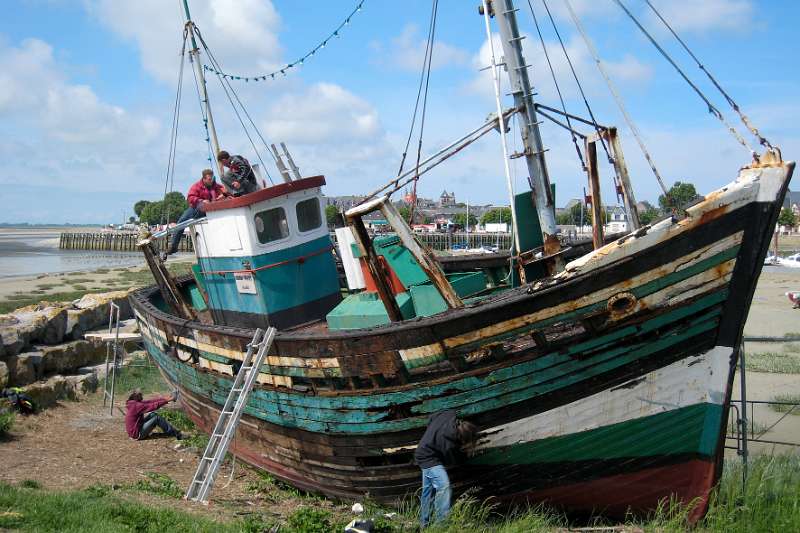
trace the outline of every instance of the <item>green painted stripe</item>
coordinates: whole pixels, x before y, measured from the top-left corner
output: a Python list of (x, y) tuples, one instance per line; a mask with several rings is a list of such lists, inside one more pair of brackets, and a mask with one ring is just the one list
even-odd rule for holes
[(516, 444), (500, 448), (490, 449), (474, 457), (470, 462), (474, 464), (493, 465), (526, 464), (610, 459), (691, 453), (711, 456), (715, 453), (722, 417), (722, 405), (701, 403), (653, 415), (606, 426), (587, 431)]
[[(380, 411), (341, 411), (308, 408), (266, 400), (262, 390), (257, 390), (251, 395), (246, 412), (256, 417), (279, 425), (302, 428), (313, 431), (362, 434), (389, 431), (399, 431), (422, 426), (426, 423), (428, 414), (441, 408), (440, 404), (452, 401), (450, 397), (440, 398), (426, 402), (415, 411), (425, 411), (421, 416), (395, 420), (380, 421), (388, 414)], [(677, 343), (687, 338), (716, 328), (716, 318), (652, 342), (636, 345), (635, 349), (621, 349), (612, 351), (611, 359), (596, 365), (594, 359), (567, 363), (573, 373), (565, 375), (567, 368), (555, 369), (538, 377), (533, 385), (510, 393), (507, 384), (503, 384), (490, 392), (501, 396), (475, 402), (469, 394), (461, 396), (459, 403), (471, 402), (461, 410), (466, 414), (473, 414), (519, 402), (547, 392), (551, 392), (629, 363)], [(147, 343), (149, 351), (170, 377), (201, 396), (209, 397), (219, 405), (224, 403), (231, 381), (196, 371), (193, 367), (178, 363)], [(617, 352), (625, 353), (621, 357)]]
[[(682, 270), (667, 275), (658, 279), (629, 290), (638, 298), (646, 296), (702, 273), (737, 256), (740, 246), (737, 245)], [(570, 321), (592, 312), (607, 308), (608, 299), (598, 302), (518, 328), (490, 337), (485, 338), (459, 346), (452, 350), (456, 352), (468, 352), (490, 342), (497, 342), (518, 336), (547, 326), (565, 321)]]
[[(536, 359), (494, 371), (481, 378), (471, 377), (434, 386), (422, 387), (407, 391), (369, 396), (362, 395), (330, 397), (322, 397), (298, 394), (293, 395), (272, 390), (256, 389), (252, 397), (262, 409), (277, 411), (276, 404), (283, 410), (289, 409), (297, 416), (304, 419), (338, 421), (346, 420), (351, 423), (378, 421), (385, 417), (384, 413), (375, 409), (403, 402), (414, 402), (456, 392), (465, 393), (454, 397), (457, 406), (479, 401), (500, 393), (504, 394), (551, 379), (557, 378), (569, 371), (577, 371), (643, 347), (641, 343), (599, 353), (587, 359), (575, 360), (570, 356), (590, 346), (606, 346), (610, 341), (632, 333), (628, 327), (621, 332), (617, 332), (577, 345), (567, 353), (551, 353)], [(712, 307), (725, 299), (727, 293), (722, 292), (704, 297), (689, 306), (662, 315), (640, 325), (641, 332), (648, 332)], [(213, 381), (207, 386), (227, 390), (230, 386), (230, 378), (208, 376)], [(421, 413), (432, 412), (444, 406), (428, 403), (414, 409)], [(719, 309), (713, 309), (703, 314), (702, 321), (719, 315)], [(367, 415), (358, 409), (370, 409)], [(531, 374), (535, 375), (536, 381), (531, 381)]]

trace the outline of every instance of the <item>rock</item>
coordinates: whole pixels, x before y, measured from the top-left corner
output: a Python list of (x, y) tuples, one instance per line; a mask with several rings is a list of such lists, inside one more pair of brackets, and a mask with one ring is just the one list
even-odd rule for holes
[(8, 381), (9, 373), (8, 368), (5, 362), (0, 361), (0, 389), (4, 388), (8, 385)]
[(94, 392), (97, 390), (99, 382), (97, 375), (94, 373), (86, 373), (84, 374), (65, 376), (65, 377), (75, 392), (75, 394), (83, 395)]
[(24, 387), (24, 391), (32, 398), (36, 406), (40, 409), (49, 407), (55, 404), (58, 400), (65, 399), (77, 399), (76, 391), (72, 382), (65, 376), (56, 375), (45, 381), (39, 381)]
[(0, 316), (0, 334), (6, 355), (15, 355), (25, 350), (33, 343), (55, 344), (62, 341), (67, 329), (67, 311), (64, 306), (48, 304), (38, 304), (17, 309), (12, 313)]
[(37, 349), (42, 353), (42, 371), (44, 374), (57, 373), (69, 373), (76, 370), (81, 367), (93, 364), (104, 362), (106, 355), (106, 349), (105, 345), (95, 345), (90, 342), (82, 340), (77, 340), (54, 346), (38, 346)]
[(67, 311), (67, 321), (66, 330), (73, 340), (82, 337), (84, 333), (108, 324), (110, 303), (113, 302), (120, 307), (120, 321), (133, 317), (128, 299), (128, 295), (135, 289), (127, 290), (96, 294), (87, 294), (72, 304), (72, 308)]
[(23, 386), (34, 382), (41, 378), (44, 373), (42, 367), (42, 352), (27, 352), (7, 358), (8, 374), (8, 383), (12, 386)]

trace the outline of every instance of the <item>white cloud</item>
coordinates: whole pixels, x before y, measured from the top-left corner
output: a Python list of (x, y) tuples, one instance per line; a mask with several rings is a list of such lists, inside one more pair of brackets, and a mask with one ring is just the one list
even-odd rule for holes
[[(699, 2), (684, 0), (654, 0), (653, 4), (672, 27), (677, 31), (702, 33), (714, 30), (737, 30), (745, 28), (753, 24), (755, 9), (751, 0), (704, 0)], [(648, 15), (652, 24), (662, 24), (648, 8)]]
[[(239, 74), (256, 74), (276, 68), (280, 64), (281, 48), (278, 41), (277, 32), (280, 26), (280, 18), (270, 0), (204, 0), (191, 2), (192, 18), (199, 28), (208, 46), (226, 71)], [(161, 81), (172, 84), (176, 79), (184, 15), (179, 2), (158, 0), (139, 0), (135, 2), (120, 2), (116, 0), (84, 0), (87, 10), (102, 23), (124, 38), (134, 41), (140, 52), (142, 64), (146, 71)], [(241, 69), (255, 69), (245, 73)]]
[[(388, 53), (389, 63), (411, 72), (419, 72), (422, 67), (425, 58), (426, 42), (420, 35), (419, 29), (414, 23), (405, 26), (399, 36), (391, 40), (390, 47)], [(469, 55), (465, 50), (441, 41), (435, 40), (433, 51), (431, 69), (435, 70), (448, 66), (457, 66), (467, 64), (469, 60)], [(382, 46), (377, 42), (374, 47), (383, 55)]]
[[(55, 60), (53, 48), (42, 40), (28, 39), (15, 46), (0, 42), (0, 122), (13, 143), (3, 143), (7, 149), (27, 154), (21, 161), (29, 167), (16, 171), (25, 174), (28, 184), (65, 183), (74, 188), (87, 187), (117, 190), (126, 179), (135, 176), (136, 162), (131, 155), (146, 151), (159, 136), (160, 124), (155, 118), (131, 113), (118, 106), (102, 101), (89, 86), (69, 83), (63, 72), (63, 67)], [(19, 179), (19, 175), (6, 174), (1, 179), (7, 182)]]
[[(539, 38), (527, 35), (523, 42), (526, 49), (526, 59), (531, 66), (529, 73), (535, 90), (538, 94), (537, 99), (553, 102), (557, 95), (545, 54), (537, 53), (541, 48)], [(565, 48), (579, 80), (587, 93), (605, 92), (605, 87), (596, 66), (583, 41), (576, 35), (565, 42)], [(646, 84), (653, 77), (653, 71), (650, 66), (641, 62), (632, 54), (625, 54), (621, 59), (614, 61), (603, 60), (603, 63), (616, 83), (629, 85)], [(578, 89), (568, 62), (558, 41), (544, 41), (558, 83), (565, 98), (575, 98), (578, 94)], [(491, 70), (482, 70), (468, 85), (468, 90), (494, 98)], [(482, 69), (491, 64), (491, 53), (488, 40), (485, 40), (478, 53), (471, 59), (475, 70)], [(503, 57), (501, 41), (498, 34), (492, 34), (496, 59), (499, 63)], [(501, 87), (504, 94), (508, 92), (507, 72), (501, 71)], [(536, 47), (535, 53), (530, 47)]]

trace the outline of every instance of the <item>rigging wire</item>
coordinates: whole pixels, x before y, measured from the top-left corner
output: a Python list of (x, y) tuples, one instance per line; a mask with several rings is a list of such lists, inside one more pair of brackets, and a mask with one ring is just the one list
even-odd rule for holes
[(605, 69), (594, 46), (572, 6), (570, 0), (564, 0), (564, 3), (567, 8), (571, 18), (588, 49), (590, 53), (617, 105), (640, 148), (665, 196), (669, 198), (668, 191), (651, 155), (645, 145), (639, 130), (628, 113), (620, 95)]
[[(519, 239), (519, 229), (516, 211), (515, 194), (511, 176), (509, 155), (507, 146), (506, 135), (506, 122), (504, 116), (502, 107), (500, 81), (498, 71), (498, 66), (494, 49), (493, 39), (489, 20), (490, 16), (490, 11), (486, 0), (482, 0), (485, 28), (488, 41), (491, 58), (491, 63), (490, 67), (492, 72), (494, 93), (497, 109), (498, 121), (503, 157), (504, 169), (510, 201), (512, 220), (512, 249), (516, 249), (517, 253), (521, 253), (521, 249)], [(513, 271), (514, 255), (512, 251), (509, 258), (510, 262), (510, 271)]]
[[(236, 103), (240, 106), (243, 113), (244, 113), (258, 136), (267, 149), (268, 153), (275, 159), (275, 157), (268, 148), (267, 143), (239, 98), (238, 95), (228, 80), (222, 78), (218, 73), (217, 77), (233, 109), (236, 116), (268, 178), (273, 185), (274, 182), (248, 129), (242, 118)], [(210, 50), (203, 38), (198, 28), (195, 25), (195, 32), (212, 64), (219, 66), (218, 62)], [(236, 101), (234, 104), (234, 97)]]
[(412, 195), (413, 202), (410, 209), (409, 220), (409, 224), (412, 223), (417, 203), (417, 186), (419, 178), (419, 171), (425, 123), (432, 61), (438, 10), (438, 0), (433, 0), (432, 12), (428, 40), (427, 48), (429, 52), (427, 56), (427, 69), (425, 73), (425, 82), (422, 103), (422, 108), (420, 120), (420, 125), (415, 168), (415, 178), (413, 182)]
[(314, 56), (317, 52), (326, 47), (331, 40), (340, 37), (340, 33), (344, 27), (349, 25), (354, 15), (361, 11), (366, 0), (361, 0), (343, 21), (337, 26), (335, 30), (304, 55), (298, 59), (285, 65), (277, 70), (266, 74), (250, 76), (233, 75), (223, 72), (219, 65), (202, 65), (205, 70), (212, 72), (229, 80), (243, 81), (247, 82), (252, 81), (256, 82), (261, 81), (274, 80), (278, 75), (286, 76), (286, 71), (303, 65), (305, 61)]
[(169, 202), (166, 201), (168, 192), (172, 192), (174, 188), (174, 179), (178, 129), (179, 123), (181, 102), (186, 45), (188, 36), (188, 32), (184, 29), (183, 40), (180, 55), (180, 62), (178, 74), (178, 82), (177, 86), (171, 127), (169, 153), (165, 178), (164, 195), (164, 200), (162, 204), (161, 222), (165, 225), (169, 223), (170, 209)]
[(583, 155), (579, 146), (575, 132), (571, 124), (570, 119), (567, 113), (564, 99), (548, 52), (543, 37), (539, 23), (532, 4), (531, 0), (527, 0), (532, 17), (537, 31), (544, 55), (546, 59), (554, 85), (558, 95), (566, 120), (576, 152), (581, 164), (583, 171), (587, 170)]
[(595, 125), (595, 129), (609, 163), (613, 165), (614, 161), (612, 156), (602, 135), (591, 107), (576, 72), (570, 57), (566, 49), (565, 45), (546, 0), (541, 1), (547, 13), (552, 26), (557, 37), (579, 91), (592, 121)]
[(646, 29), (621, 0), (613, 0), (627, 15), (660, 53), (675, 69), (684, 80), (704, 102), (708, 107), (709, 113), (716, 117), (724, 125), (740, 144), (750, 151), (754, 159), (759, 159), (755, 151), (739, 133), (733, 126), (729, 124), (723, 115), (713, 104), (703, 92), (688, 77), (672, 58)]
[(402, 174), (407, 154), (413, 134), (416, 122), (422, 91), (423, 90), (427, 63), (428, 65), (428, 57), (431, 51), (432, 43), (431, 33), (433, 28), (433, 19), (437, 3), (435, 0), (432, 4), (431, 21), (430, 19), (423, 64), (421, 71), (418, 87), (411, 124), (402, 155), (397, 175)]
[(217, 173), (218, 166), (214, 164), (215, 153), (214, 155), (211, 143), (210, 134), (208, 127), (208, 119), (204, 105), (203, 98), (200, 89), (200, 82), (194, 69), (189, 69), (192, 71), (195, 84), (196, 92), (206, 135), (205, 139), (208, 152), (208, 162), (215, 176)]
[(760, 144), (772, 150), (774, 148), (769, 141), (761, 135), (757, 128), (753, 125), (737, 104), (722, 87), (715, 78), (706, 68), (661, 14), (649, 0), (644, 0), (650, 8), (696, 63), (698, 67), (702, 70), (713, 84), (720, 92), (731, 107), (736, 112), (747, 129), (758, 139)]

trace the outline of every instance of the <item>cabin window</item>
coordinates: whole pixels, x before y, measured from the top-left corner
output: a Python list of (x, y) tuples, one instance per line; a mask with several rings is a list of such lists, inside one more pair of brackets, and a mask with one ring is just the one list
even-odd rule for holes
[(296, 212), (299, 231), (304, 232), (312, 230), (320, 227), (322, 223), (319, 201), (317, 197), (315, 197), (296, 203)]
[(282, 207), (275, 208), (260, 212), (255, 215), (255, 226), (258, 239), (261, 244), (264, 244), (285, 238), (289, 235), (289, 230), (285, 212)]

